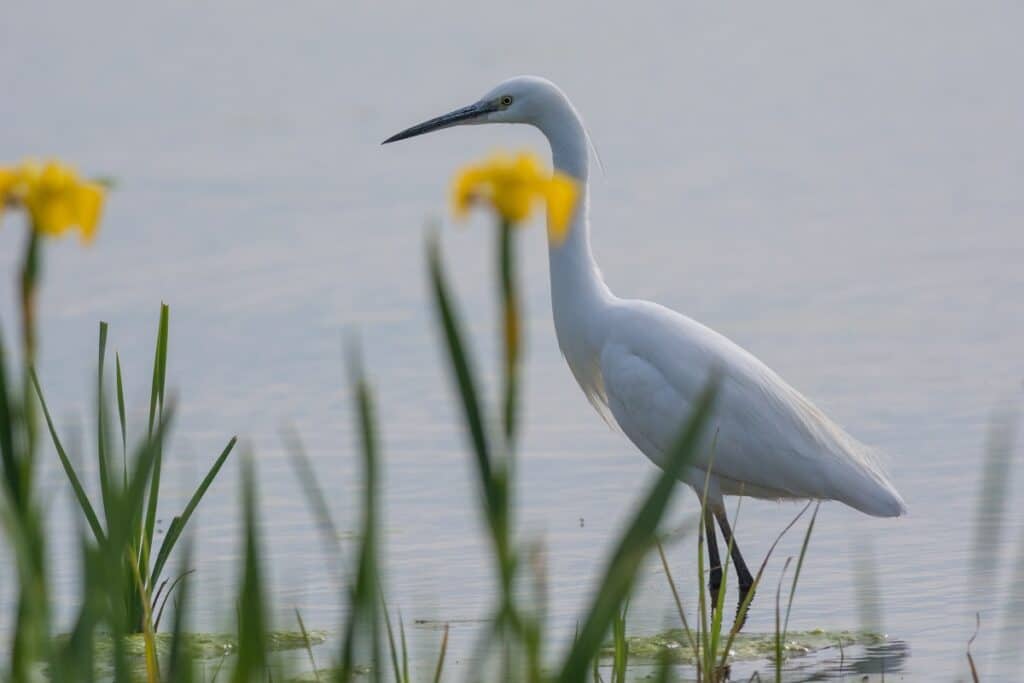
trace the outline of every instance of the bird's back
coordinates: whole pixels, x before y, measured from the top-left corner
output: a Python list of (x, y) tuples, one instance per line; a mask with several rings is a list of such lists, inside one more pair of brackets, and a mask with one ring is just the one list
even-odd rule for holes
[(905, 511), (904, 503), (869, 449), (855, 440), (764, 364), (727, 338), (680, 314), (650, 302), (621, 300), (611, 305), (599, 359), (601, 395), (621, 429), (656, 464), (677, 435), (679, 427), (714, 372), (720, 380), (709, 444), (697, 463), (705, 471), (710, 461), (712, 473), (723, 494), (738, 493), (767, 498), (813, 498), (838, 500), (873, 516), (898, 516)]

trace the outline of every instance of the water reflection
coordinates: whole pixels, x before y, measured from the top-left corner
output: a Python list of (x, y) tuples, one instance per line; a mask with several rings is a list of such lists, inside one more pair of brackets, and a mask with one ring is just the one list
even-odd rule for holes
[[(869, 646), (828, 647), (803, 656), (795, 657), (789, 660), (783, 669), (783, 682), (788, 683), (807, 683), (825, 681), (840, 681), (859, 682), (904, 672), (911, 650), (907, 642), (900, 640), (890, 640), (885, 642)], [(774, 663), (769, 660), (761, 659), (756, 661), (734, 662), (731, 666), (728, 679), (739, 681), (775, 681)], [(657, 678), (658, 666), (651, 663), (629, 665), (629, 681), (641, 681)], [(675, 681), (697, 681), (695, 669), (688, 665), (679, 665), (675, 671)], [(610, 670), (610, 663), (600, 668), (605, 681), (611, 678), (604, 673)]]
[(808, 683), (816, 681), (863, 681), (867, 677), (878, 675), (883, 676), (902, 672), (910, 652), (909, 643), (899, 640), (893, 640), (875, 645), (846, 648), (828, 648), (808, 657), (795, 660), (784, 669), (784, 680), (788, 683)]

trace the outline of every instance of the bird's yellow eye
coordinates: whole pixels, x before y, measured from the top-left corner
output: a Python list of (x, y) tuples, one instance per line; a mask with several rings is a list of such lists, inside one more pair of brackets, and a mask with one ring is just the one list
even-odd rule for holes
[(506, 107), (510, 106), (513, 101), (513, 96), (507, 95), (500, 98), (500, 102), (501, 106)]

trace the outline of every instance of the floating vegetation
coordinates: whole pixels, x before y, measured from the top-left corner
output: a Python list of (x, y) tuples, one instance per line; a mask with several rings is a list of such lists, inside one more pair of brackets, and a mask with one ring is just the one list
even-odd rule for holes
[[(626, 639), (630, 659), (648, 664), (666, 661), (681, 664), (695, 664), (694, 654), (683, 629), (673, 629), (651, 636), (631, 636)], [(787, 636), (783, 648), (787, 658), (807, 656), (829, 648), (876, 645), (885, 642), (885, 636), (877, 633), (864, 631), (830, 631), (815, 629), (816, 630), (791, 632)], [(734, 640), (729, 654), (732, 661), (749, 661), (772, 658), (775, 651), (775, 633), (739, 633)], [(613, 656), (613, 644), (602, 647), (601, 656), (608, 659)]]
[[(238, 649), (238, 634), (219, 633), (185, 632), (180, 634), (186, 657), (195, 662), (218, 661), (235, 654)], [(266, 634), (265, 646), (267, 652), (278, 653), (306, 649), (306, 639), (301, 631), (271, 631)], [(122, 639), (125, 654), (132, 668), (139, 675), (140, 681), (145, 679), (146, 640), (143, 634), (130, 634)], [(113, 676), (114, 641), (110, 636), (98, 634), (94, 646), (97, 677)], [(163, 660), (169, 655), (174, 637), (173, 633), (159, 633), (154, 636), (158, 656)], [(306, 631), (310, 646), (316, 646), (325, 643), (328, 637), (327, 632), (322, 630)], [(55, 638), (55, 644), (62, 645), (67, 643), (69, 636), (65, 634)]]
[[(340, 667), (329, 667), (329, 668), (297, 674), (289, 677), (285, 679), (285, 683), (322, 683), (325, 681), (330, 681), (337, 680), (341, 671)], [(357, 676), (367, 676), (372, 672), (372, 668), (368, 666), (357, 666), (352, 673)]]

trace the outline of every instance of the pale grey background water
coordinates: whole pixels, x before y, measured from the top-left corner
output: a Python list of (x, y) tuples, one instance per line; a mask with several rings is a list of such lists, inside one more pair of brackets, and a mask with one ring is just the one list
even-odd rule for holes
[[(976, 602), (969, 597), (967, 570), (980, 458), (990, 417), (1000, 401), (1018, 394), (1024, 373), (1024, 193), (1024, 92), (1020, 85), (1024, 5), (1008, 2), (973, 3), (686, 5), (592, 7), (592, 3), (430, 4), (220, 2), (134, 5), (21, 3), (5, 8), (0, 30), (0, 161), (55, 153), (117, 180), (95, 248), (83, 250), (70, 240), (49, 248), (43, 306), (42, 380), (64, 424), (88, 425), (97, 320), (109, 320), (136, 406), (142, 406), (158, 303), (172, 304), (171, 374), (183, 408), (166, 480), (170, 515), (229, 435), (240, 433), (259, 462), (274, 589), (283, 627), (295, 605), (313, 628), (332, 628), (341, 618), (339, 598), (277, 433), (287, 423), (300, 430), (339, 516), (351, 527), (357, 476), (341, 358), (344, 330), (358, 330), (386, 423), (386, 519), (390, 601), (411, 619), (477, 619), (491, 600), (491, 571), (475, 513), (471, 471), (458, 433), (424, 290), (423, 245), (427, 218), (441, 218), (445, 250), (481, 355), (492, 360), (491, 241), (483, 220), (455, 230), (446, 215), (447, 182), (455, 167), (496, 147), (544, 149), (537, 133), (509, 128), (468, 128), (381, 149), (379, 140), (407, 125), (471, 101), (503, 77), (540, 73), (560, 82), (586, 117), (608, 171), (593, 188), (594, 247), (607, 279), (618, 294), (658, 299), (724, 332), (765, 360), (860, 438), (890, 453), (890, 468), (912, 511), (905, 520), (871, 520), (834, 504), (823, 507), (792, 621), (798, 628), (856, 628), (855, 565), (870, 546), (881, 574), (884, 628), (910, 657), (891, 655), (908, 680), (965, 678), (963, 648), (981, 609), (980, 653), (996, 650), (1005, 587)], [(525, 536), (547, 541), (553, 620), (564, 644), (612, 541), (653, 468), (591, 411), (559, 357), (550, 320), (542, 230), (521, 235), (530, 315), (520, 521)], [(199, 628), (223, 627), (230, 609), (236, 559), (236, 465), (231, 465), (198, 515)], [(69, 614), (74, 602), (67, 485), (51, 460), (44, 481), (52, 506), (54, 570)], [(758, 558), (797, 508), (749, 502), (738, 535), (749, 558)], [(674, 622), (662, 576), (653, 566), (633, 609), (632, 631), (648, 633)], [(22, 239), (19, 222), (7, 219), (0, 233), (0, 314), (11, 337), (13, 264)], [(679, 578), (692, 594), (693, 541), (670, 550)], [(465, 656), (478, 625), (459, 622), (451, 633), (455, 660)], [(756, 603), (749, 629), (771, 629), (771, 599), (766, 591)], [(783, 558), (799, 549), (796, 536), (785, 541), (765, 580), (774, 587)], [(437, 631), (415, 629), (416, 650), (433, 654)], [(10, 619), (10, 581), (0, 582), (0, 629)], [(1022, 503), (1009, 513), (1010, 539), (1022, 539)], [(678, 520), (695, 501), (686, 491)], [(1009, 563), (1014, 542), (999, 553)]]

